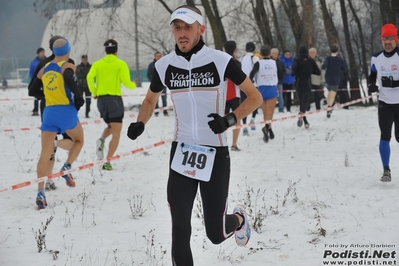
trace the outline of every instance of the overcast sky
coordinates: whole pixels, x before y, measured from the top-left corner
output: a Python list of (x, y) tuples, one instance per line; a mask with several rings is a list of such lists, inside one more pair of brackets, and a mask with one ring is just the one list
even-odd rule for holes
[[(33, 4), (33, 0), (20, 0), (16, 1), (1, 1), (0, 16), (0, 58), (4, 58), (17, 57), (18, 59), (31, 58), (33, 59), (36, 55), (36, 50), (40, 45), (43, 33), (47, 23), (48, 19), (43, 18), (42, 14), (34, 12)], [(48, 49), (48, 46), (43, 48)]]

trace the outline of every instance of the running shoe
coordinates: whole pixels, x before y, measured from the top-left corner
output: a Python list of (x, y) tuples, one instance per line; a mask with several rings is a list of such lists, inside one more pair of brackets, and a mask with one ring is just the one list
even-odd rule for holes
[(96, 141), (96, 154), (98, 158), (98, 160), (103, 160), (104, 156), (104, 139), (101, 138)]
[(332, 110), (328, 110), (326, 115), (328, 119), (329, 117), (330, 119), (332, 112)]
[(110, 170), (108, 171), (113, 170), (112, 165), (111, 166), (110, 162), (107, 162), (103, 164), (102, 169), (105, 170)]
[[(62, 176), (66, 181), (66, 185), (69, 187), (75, 187), (76, 185), (74, 180), (71, 174), (69, 173), (70, 174), (66, 174)], [(71, 170), (69, 169), (71, 169), (71, 165), (69, 163), (65, 163), (61, 169), (61, 171)]]
[(384, 169), (383, 176), (382, 174), (381, 181), (384, 182), (391, 182), (391, 173), (390, 169)]
[(305, 128), (308, 129), (309, 129), (310, 125), (310, 124), (306, 122), (305, 124)]
[(234, 209), (233, 213), (239, 215), (243, 218), (243, 222), (242, 222), (240, 227), (236, 229), (235, 234), (235, 239), (238, 246), (245, 246), (248, 242), (251, 236), (251, 230), (247, 215), (244, 206), (240, 205), (237, 205)]
[(36, 204), (38, 207), (38, 209), (45, 209), (47, 207), (47, 203), (45, 195), (40, 191), (39, 191), (36, 198)]
[(254, 119), (253, 118), (250, 120), (251, 128), (252, 131), (256, 130), (256, 127)]
[(238, 148), (237, 145), (233, 145), (235, 146), (231, 146), (231, 151), (240, 151), (242, 150)]
[(274, 139), (275, 137), (274, 133), (271, 128), (268, 129), (269, 137), (270, 139)]
[(266, 126), (262, 128), (263, 136), (264, 134), (263, 139), (266, 144), (267, 142), (268, 144), (269, 138), (268, 131), (266, 127)]
[(246, 127), (244, 127), (243, 132), (243, 136), (249, 136), (248, 128)]
[(297, 126), (300, 127), (303, 125), (303, 117), (299, 117), (297, 122)]
[(53, 180), (48, 180), (45, 184), (45, 190), (48, 191), (57, 189), (57, 188)]

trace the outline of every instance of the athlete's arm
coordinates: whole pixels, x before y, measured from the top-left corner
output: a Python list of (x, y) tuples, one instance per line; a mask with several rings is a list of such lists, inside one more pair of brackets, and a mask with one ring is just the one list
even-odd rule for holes
[(323, 63), (322, 66), (322, 70), (326, 70), (328, 64), (329, 58), (328, 56)]
[(44, 98), (44, 94), (42, 89), (42, 83), (41, 79), (36, 78), (35, 77), (28, 88), (29, 91), (28, 94), (30, 96), (41, 99), (42, 98)]
[(140, 108), (139, 114), (137, 120), (138, 122), (142, 122), (145, 124), (148, 122), (152, 115), (159, 98), (162, 93), (164, 86), (161, 81), (158, 72), (155, 70), (152, 77), (151, 83), (144, 100), (143, 99), (141, 110)]
[(43, 69), (38, 70), (36, 74), (38, 75), (34, 76), (30, 83), (28, 87), (28, 92), (29, 96), (31, 96), (40, 99), (44, 98), (44, 93), (42, 89), (43, 84), (42, 83), (41, 79), (44, 67)]
[(371, 62), (371, 66), (370, 73), (368, 79), (368, 84), (376, 84), (377, 76), (377, 70), (375, 66), (373, 61), (374, 61), (372, 57)]
[(65, 63), (62, 67), (62, 72), (64, 79), (64, 81), (67, 86), (74, 95), (78, 95), (80, 96), (82, 95), (78, 88), (77, 87), (74, 77), (74, 74), (76, 70), (76, 66), (70, 63)]
[(318, 66), (317, 67), (316, 61), (313, 60), (312, 65), (313, 63), (313, 67), (312, 74), (319, 76), (321, 75), (321, 71)]
[(121, 67), (121, 73), (120, 75), (122, 84), (127, 88), (130, 89), (135, 89), (136, 87), (136, 83), (131, 81), (130, 78), (130, 72), (128, 66), (126, 62), (122, 61), (121, 64), (123, 64)]
[(251, 81), (252, 81), (255, 75), (259, 70), (260, 65), (258, 60), (254, 65), (252, 71), (251, 69), (250, 75), (249, 77)]
[(71, 68), (67, 68), (67, 70), (66, 68), (63, 74), (64, 80), (64, 81), (67, 86), (74, 95), (78, 95), (81, 96), (81, 92), (79, 90), (76, 85), (76, 83), (74, 79), (74, 73), (72, 69)]
[(91, 67), (86, 77), (86, 79), (89, 90), (91, 93), (93, 97), (97, 97), (97, 91), (96, 87), (94, 83), (94, 80), (97, 74), (97, 65), (95, 62)]
[(32, 74), (32, 77), (28, 86), (29, 87), (30, 87), (36, 78), (39, 72), (44, 66), (45, 65), (44, 63), (48, 61), (46, 60), (44, 60), (40, 62), (39, 63), (34, 70)]

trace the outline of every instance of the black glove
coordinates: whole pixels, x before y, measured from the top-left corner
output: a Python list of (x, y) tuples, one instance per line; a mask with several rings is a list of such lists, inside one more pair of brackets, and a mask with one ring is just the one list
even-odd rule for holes
[(215, 119), (210, 121), (209, 120), (208, 124), (211, 129), (215, 134), (219, 134), (223, 132), (229, 127), (234, 125), (237, 123), (237, 119), (234, 113), (230, 113), (223, 117), (216, 113), (212, 113), (208, 115), (208, 117), (212, 117)]
[(378, 86), (375, 84), (368, 84), (368, 89), (370, 93), (378, 92)]
[(145, 126), (143, 122), (134, 122), (136, 123), (131, 123), (128, 129), (127, 135), (130, 139), (134, 140), (144, 132)]
[(74, 101), (75, 107), (79, 112), (79, 110), (83, 105), (85, 102), (84, 98), (81, 96), (79, 96), (75, 95), (74, 97)]

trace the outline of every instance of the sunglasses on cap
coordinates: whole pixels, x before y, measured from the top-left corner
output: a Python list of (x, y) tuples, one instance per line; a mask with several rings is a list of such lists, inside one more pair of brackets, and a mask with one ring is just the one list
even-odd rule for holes
[(384, 41), (389, 40), (390, 41), (394, 40), (396, 36), (381, 36), (381, 39)]

